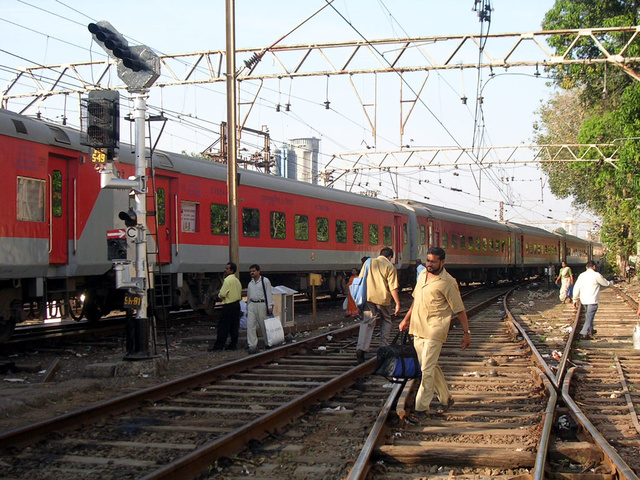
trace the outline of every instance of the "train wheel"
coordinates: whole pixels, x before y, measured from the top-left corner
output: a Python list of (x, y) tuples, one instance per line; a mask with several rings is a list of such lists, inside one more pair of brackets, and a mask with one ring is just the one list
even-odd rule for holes
[(85, 292), (85, 297), (83, 309), (83, 313), (86, 318), (89, 322), (95, 322), (99, 321), (103, 314), (101, 306), (96, 299), (98, 293), (91, 291)]
[(6, 319), (3, 316), (0, 320), (0, 343), (4, 343), (9, 340), (14, 330), (15, 326), (15, 319), (12, 318)]
[(37, 300), (33, 301), (29, 303), (29, 309), (28, 318), (42, 320), (46, 320), (46, 302), (43, 296)]
[(11, 313), (9, 318), (7, 319), (4, 317), (0, 317), (0, 343), (7, 342), (10, 338), (15, 328), (16, 324), (23, 321), (23, 304), (19, 301), (15, 300), (10, 303), (10, 309)]
[(53, 300), (47, 304), (47, 314), (48, 312), (47, 318), (53, 318), (62, 317), (61, 312), (62, 314), (62, 310), (60, 307), (60, 301), (58, 300)]
[(84, 303), (79, 296), (69, 296), (67, 301), (67, 305), (68, 315), (75, 321), (81, 320), (84, 314)]

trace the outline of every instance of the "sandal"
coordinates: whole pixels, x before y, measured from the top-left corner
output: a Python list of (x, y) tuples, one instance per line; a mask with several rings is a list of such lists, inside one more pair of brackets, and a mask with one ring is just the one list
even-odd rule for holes
[(447, 412), (454, 404), (455, 402), (452, 396), (447, 404), (447, 405), (440, 404), (437, 408), (436, 411), (437, 414), (443, 414)]
[(428, 413), (424, 411), (415, 411), (414, 413), (410, 415), (406, 418), (406, 422), (413, 425), (419, 425), (425, 420), (429, 417)]

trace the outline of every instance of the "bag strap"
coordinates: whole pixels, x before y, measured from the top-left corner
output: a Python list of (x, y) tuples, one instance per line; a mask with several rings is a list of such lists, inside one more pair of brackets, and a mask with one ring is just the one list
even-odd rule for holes
[(267, 315), (269, 314), (269, 310), (267, 294), (265, 285), (264, 280), (264, 276), (261, 276), (262, 285), (265, 299), (265, 304), (267, 311)]

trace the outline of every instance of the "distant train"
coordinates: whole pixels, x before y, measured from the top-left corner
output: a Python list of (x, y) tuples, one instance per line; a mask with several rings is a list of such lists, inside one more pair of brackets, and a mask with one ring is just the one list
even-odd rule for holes
[[(541, 273), (548, 264), (565, 260), (574, 268), (602, 255), (602, 246), (577, 238), (511, 222), (502, 223), (477, 215), (409, 200), (386, 201), (241, 169), (238, 190), (239, 207), (240, 271), (244, 273), (250, 264), (258, 263), (275, 285), (282, 284), (302, 292), (309, 292), (309, 273), (322, 274), (322, 290), (334, 295), (346, 292), (344, 272), (360, 265), (361, 256), (376, 256), (384, 245), (392, 247), (402, 284), (411, 286), (417, 258), (424, 260), (429, 246), (440, 245), (447, 251), (447, 269), (461, 282), (494, 282), (509, 278), (522, 278)], [(0, 339), (8, 339), (15, 325), (28, 318), (63, 317), (96, 319), (122, 307), (123, 292), (116, 289), (112, 265), (108, 257), (107, 232), (125, 228), (118, 214), (129, 206), (128, 191), (102, 188), (87, 146), (81, 145), (79, 131), (0, 110), (0, 190), (4, 192), (0, 220)], [(187, 307), (212, 311), (228, 257), (228, 237), (226, 166), (185, 155), (155, 151), (149, 170), (148, 218), (150, 263), (156, 267), (154, 297), (159, 305), (171, 309)], [(121, 179), (134, 175), (134, 156), (129, 145), (121, 145), (119, 159), (114, 165)]]

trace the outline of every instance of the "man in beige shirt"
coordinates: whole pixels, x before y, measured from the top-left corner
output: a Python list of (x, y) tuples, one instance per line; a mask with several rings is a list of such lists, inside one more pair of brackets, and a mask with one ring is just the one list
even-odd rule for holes
[[(356, 348), (356, 355), (358, 363), (365, 361), (365, 352), (369, 351), (374, 329), (378, 319), (382, 319), (380, 330), (380, 345), (385, 346), (389, 344), (389, 337), (392, 325), (392, 316), (398, 314), (400, 310), (399, 284), (396, 269), (390, 261), (394, 254), (393, 250), (388, 247), (384, 247), (377, 258), (369, 260), (369, 267), (366, 281), (367, 291), (367, 300), (363, 316), (363, 320), (360, 325), (359, 336)], [(395, 302), (395, 309), (393, 314), (391, 312), (391, 304), (392, 298)], [(365, 271), (364, 264), (360, 275), (363, 276)]]
[(414, 345), (421, 365), (422, 375), (421, 383), (415, 401), (415, 412), (407, 418), (408, 423), (419, 424), (428, 416), (431, 401), (435, 392), (441, 404), (437, 408), (436, 412), (441, 414), (447, 412), (454, 402), (443, 375), (437, 362), (443, 345), (447, 338), (452, 315), (456, 314), (462, 325), (464, 333), (461, 344), (464, 350), (471, 344), (471, 334), (465, 309), (456, 280), (448, 274), (444, 268), (446, 253), (441, 247), (431, 247), (427, 253), (426, 270), (421, 272), (413, 293), (414, 301), (399, 327), (401, 331), (409, 329), (409, 333), (413, 336)]

